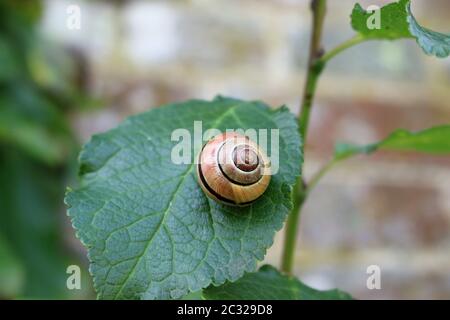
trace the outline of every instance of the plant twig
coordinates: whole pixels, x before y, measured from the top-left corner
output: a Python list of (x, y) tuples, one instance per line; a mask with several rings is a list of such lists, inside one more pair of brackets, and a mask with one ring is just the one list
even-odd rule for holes
[(309, 194), (313, 188), (317, 185), (318, 181), (332, 168), (340, 161), (337, 159), (333, 159), (323, 166), (319, 171), (315, 173), (309, 182), (308, 185), (306, 192), (307, 195), (310, 195)]
[(320, 59), (324, 53), (321, 42), (322, 42), (322, 34), (324, 21), (326, 10), (326, 0), (312, 0), (311, 5), (313, 13), (313, 21), (309, 52), (307, 72), (299, 119), (300, 134), (304, 142), (306, 140), (309, 121), (309, 117), (312, 106), (316, 88), (317, 81), (323, 69), (324, 64), (320, 60)]
[(319, 60), (324, 64), (343, 51), (358, 44), (368, 40), (368, 39), (361, 35), (362, 34), (358, 34), (353, 37), (342, 43), (333, 49), (330, 50), (323, 55)]
[(300, 210), (302, 205), (303, 205), (306, 187), (303, 180), (300, 179), (301, 182), (295, 186), (293, 193), (293, 197), (294, 201), (293, 208), (288, 218), (286, 225), (284, 245), (282, 263), (281, 270), (287, 273), (291, 273), (294, 262), (295, 250), (297, 237), (298, 223)]
[[(324, 19), (326, 12), (326, 0), (312, 0), (311, 5), (313, 16), (308, 63), (305, 87), (301, 107), (301, 112), (299, 118), (299, 129), (305, 145), (308, 124), (316, 87), (317, 81), (323, 69), (324, 64), (320, 60), (323, 54), (322, 44), (322, 34)], [(294, 189), (293, 196), (294, 203), (293, 208), (288, 218), (286, 225), (285, 241), (281, 267), (282, 271), (288, 273), (292, 272), (297, 235), (299, 215), (306, 196), (306, 186), (300, 177)]]

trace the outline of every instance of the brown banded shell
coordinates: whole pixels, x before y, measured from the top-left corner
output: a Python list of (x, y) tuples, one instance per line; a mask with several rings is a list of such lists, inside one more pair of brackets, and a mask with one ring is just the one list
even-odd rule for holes
[(260, 197), (264, 193), (268, 186), (271, 178), (270, 173), (270, 162), (267, 156), (258, 145), (247, 137), (236, 133), (226, 133), (216, 136), (204, 145), (199, 155), (197, 169), (198, 181), (204, 192), (211, 198), (226, 204), (243, 206), (250, 204)]

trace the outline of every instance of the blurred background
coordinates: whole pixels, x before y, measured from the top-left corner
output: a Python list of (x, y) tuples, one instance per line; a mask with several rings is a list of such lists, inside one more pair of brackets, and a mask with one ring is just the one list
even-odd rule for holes
[[(77, 152), (91, 135), (114, 127), (127, 116), (165, 103), (193, 98), (211, 99), (218, 93), (244, 99), (260, 99), (274, 106), (285, 104), (297, 114), (304, 81), (311, 18), (308, 0), (182, 0), (162, 1), (2, 0), (0, 4), (0, 298), (94, 298), (84, 249), (75, 237), (65, 212), (63, 198), (66, 186), (76, 184)], [(362, 156), (343, 163), (325, 177), (311, 195), (302, 213), (295, 273), (310, 285), (322, 289), (340, 287), (360, 299), (400, 298), (450, 299), (450, 157), (384, 152), (373, 156)], [(368, 143), (381, 139), (398, 127), (414, 130), (450, 123), (450, 59), (441, 60), (425, 56), (412, 40), (392, 42), (369, 42), (348, 50), (330, 63), (319, 84), (306, 151), (306, 180), (330, 158), (336, 141)], [(325, 48), (330, 48), (353, 35), (348, 21), (354, 0), (330, 0), (324, 38)], [(450, 2), (446, 0), (413, 0), (413, 10), (421, 23), (433, 29), (450, 32)], [(66, 290), (66, 267), (72, 264), (81, 265), (82, 290)], [(381, 290), (368, 290), (366, 268), (374, 264), (381, 268)], [(280, 230), (265, 262), (279, 266), (284, 233)], [(80, 29), (67, 27), (72, 5), (78, 5), (81, 15)], [(361, 1), (365, 7), (371, 4), (382, 5), (388, 1)]]

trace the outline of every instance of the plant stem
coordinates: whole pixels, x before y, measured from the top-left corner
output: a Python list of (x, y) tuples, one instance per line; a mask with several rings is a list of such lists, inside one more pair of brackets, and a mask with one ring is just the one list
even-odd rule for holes
[(322, 33), (326, 8), (326, 0), (312, 0), (311, 5), (313, 12), (313, 21), (309, 52), (307, 73), (304, 91), (301, 105), (301, 109), (299, 119), (299, 127), (301, 136), (304, 142), (306, 141), (310, 113), (314, 97), (317, 81), (323, 69), (324, 65), (320, 60), (320, 59), (324, 52), (321, 44), (322, 40)]
[(335, 159), (333, 159), (326, 164), (316, 173), (314, 175), (309, 182), (308, 185), (306, 192), (307, 195), (310, 195), (309, 194), (313, 188), (317, 185), (318, 181), (322, 178), (324, 174), (328, 172), (335, 164), (339, 162), (339, 160)]
[(361, 35), (362, 34), (358, 34), (353, 37), (342, 43), (333, 49), (324, 54), (319, 60), (323, 63), (327, 62), (340, 53), (345, 50), (353, 46), (368, 40), (368, 39)]
[[(309, 52), (308, 64), (305, 87), (301, 105), (301, 112), (299, 118), (299, 126), (300, 134), (304, 141), (303, 146), (305, 145), (307, 130), (317, 82), (325, 64), (319, 60), (323, 54), (322, 43), (322, 34), (324, 19), (326, 12), (326, 0), (311, 0), (311, 7), (313, 14), (312, 29)], [(285, 239), (281, 270), (289, 274), (292, 273), (293, 268), (298, 226), (299, 215), (306, 196), (306, 186), (301, 178), (299, 178), (293, 192), (293, 208), (286, 223)]]
[(308, 184), (307, 189), (305, 192), (306, 196), (310, 193), (312, 189), (316, 186), (320, 179), (331, 169), (337, 164), (349, 158), (353, 157), (356, 153), (348, 153), (343, 155), (339, 155), (338, 157), (334, 156), (333, 158), (314, 174)]
[(300, 211), (304, 201), (306, 187), (302, 179), (300, 179), (301, 182), (296, 184), (294, 188), (293, 195), (294, 202), (292, 211), (288, 217), (286, 224), (285, 236), (283, 254), (281, 270), (287, 273), (291, 273), (294, 262), (295, 250), (297, 235), (298, 226), (298, 222), (300, 214)]

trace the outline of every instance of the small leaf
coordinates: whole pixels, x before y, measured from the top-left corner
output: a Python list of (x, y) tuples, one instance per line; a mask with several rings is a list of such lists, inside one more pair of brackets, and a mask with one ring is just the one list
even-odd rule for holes
[(373, 19), (373, 15), (378, 13), (369, 12), (363, 9), (359, 3), (355, 5), (351, 15), (351, 24), (354, 30), (367, 40), (376, 39), (384, 39), (393, 40), (403, 38), (415, 38), (417, 42), (426, 54), (442, 58), (449, 56), (450, 52), (450, 35), (445, 34), (433, 31), (419, 25), (412, 13), (411, 9), (410, 0), (399, 0), (401, 1), (391, 3), (380, 8), (380, 24), (379, 28), (369, 28), (368, 23), (369, 19)]
[[(69, 207), (69, 214), (78, 236), (87, 248), (96, 290), (101, 299), (135, 299), (180, 298), (191, 292), (195, 292), (212, 284), (217, 285), (239, 279), (244, 273), (256, 270), (256, 262), (263, 259), (267, 249), (272, 243), (275, 232), (280, 229), (291, 207), (291, 191), (300, 171), (300, 140), (295, 117), (284, 107), (274, 110), (259, 102), (248, 102), (226, 98), (217, 98), (212, 101), (195, 100), (163, 106), (130, 118), (113, 130), (96, 136), (85, 146), (80, 156), (81, 187), (68, 192), (65, 200)], [(202, 120), (203, 131), (214, 127), (223, 132), (227, 129), (279, 129), (280, 147), (280, 170), (272, 179), (267, 190), (260, 199), (248, 207), (233, 207), (220, 204), (206, 197), (197, 183), (194, 164), (176, 164), (171, 161), (171, 151), (176, 142), (171, 141), (171, 134), (175, 129), (184, 128), (194, 135), (194, 121)], [(192, 158), (197, 155), (192, 145)]]
[(265, 265), (260, 268), (258, 272), (253, 273), (249, 273), (234, 283), (228, 282), (221, 286), (217, 287), (211, 286), (204, 291), (204, 298), (211, 300), (349, 300), (353, 298), (348, 294), (337, 289), (322, 291), (311, 288), (294, 277), (282, 274), (273, 267), (269, 265)]
[(436, 57), (443, 58), (450, 56), (450, 35), (439, 33), (426, 28), (418, 24), (411, 11), (409, 2), (407, 8), (408, 16), (409, 30), (425, 53), (429, 55), (435, 55)]
[(409, 31), (407, 21), (407, 17), (406, 6), (409, 0), (401, 0), (398, 2), (394, 2), (380, 8), (380, 28), (369, 29), (368, 25), (368, 20), (374, 14), (363, 9), (359, 3), (355, 5), (351, 15), (351, 24), (354, 30), (367, 38), (376, 39), (386, 39), (411, 38), (412, 36)]
[(369, 154), (380, 149), (404, 151), (412, 151), (436, 154), (450, 154), (450, 125), (444, 125), (417, 132), (412, 132), (401, 129), (397, 130), (390, 134), (387, 138), (376, 143), (361, 146), (350, 144), (338, 143), (335, 148), (335, 159), (343, 159), (356, 154)]

